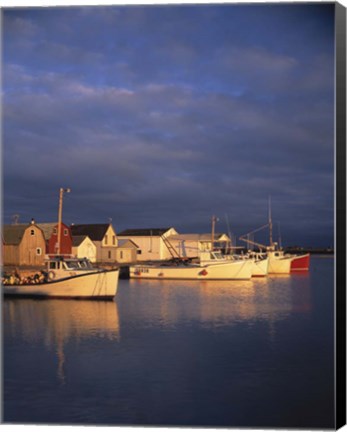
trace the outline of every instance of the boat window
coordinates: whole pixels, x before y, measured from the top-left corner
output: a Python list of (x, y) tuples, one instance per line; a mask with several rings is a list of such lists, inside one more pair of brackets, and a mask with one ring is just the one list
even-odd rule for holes
[(53, 261), (51, 262), (49, 262), (49, 269), (56, 269), (56, 265), (57, 263)]
[(219, 252), (215, 252), (212, 254), (212, 258), (217, 259), (223, 259), (223, 257), (221, 253)]
[(64, 263), (66, 268), (73, 269), (79, 268), (78, 267), (78, 262), (76, 261), (68, 261)]

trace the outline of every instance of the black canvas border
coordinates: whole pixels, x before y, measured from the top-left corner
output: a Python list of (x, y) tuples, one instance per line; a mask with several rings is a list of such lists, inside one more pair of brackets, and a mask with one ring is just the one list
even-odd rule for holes
[(336, 115), (335, 119), (336, 123), (336, 226), (335, 234), (336, 238), (336, 295), (335, 299), (336, 303), (336, 313), (335, 317), (336, 323), (336, 331), (335, 335), (336, 341), (336, 372), (335, 376), (336, 384), (336, 401), (335, 405), (336, 413), (336, 429), (340, 428), (346, 424), (346, 8), (337, 2), (335, 9), (336, 61)]

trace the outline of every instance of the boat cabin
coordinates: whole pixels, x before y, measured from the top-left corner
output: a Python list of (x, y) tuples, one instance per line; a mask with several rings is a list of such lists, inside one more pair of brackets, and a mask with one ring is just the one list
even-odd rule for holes
[(224, 262), (227, 260), (226, 259), (220, 251), (203, 251), (205, 252), (200, 252), (200, 264), (204, 265), (207, 264), (212, 264), (220, 262)]
[(90, 261), (86, 258), (68, 258), (61, 256), (51, 257), (47, 260), (46, 266), (47, 265), (48, 278), (51, 280), (56, 279), (73, 276), (81, 274), (95, 270)]

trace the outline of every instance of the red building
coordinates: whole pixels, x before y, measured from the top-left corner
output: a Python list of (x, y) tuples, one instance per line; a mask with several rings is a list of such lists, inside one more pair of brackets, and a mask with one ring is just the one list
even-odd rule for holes
[[(46, 254), (56, 254), (58, 250), (58, 223), (41, 223), (37, 224), (41, 229), (44, 233), (46, 244)], [(72, 251), (72, 237), (70, 227), (62, 223), (61, 225), (60, 248), (60, 254), (65, 255), (71, 255)]]

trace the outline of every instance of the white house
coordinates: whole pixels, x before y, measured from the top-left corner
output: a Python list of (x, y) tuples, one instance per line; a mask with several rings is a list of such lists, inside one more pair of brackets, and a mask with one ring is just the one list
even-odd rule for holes
[(95, 243), (87, 236), (81, 235), (79, 236), (73, 236), (72, 239), (72, 254), (77, 257), (82, 258), (87, 258), (92, 262), (96, 262), (96, 256), (97, 252)]
[(72, 236), (88, 236), (92, 240), (96, 247), (96, 262), (103, 263), (114, 263), (116, 260), (116, 251), (118, 244), (116, 233), (112, 225), (110, 224), (85, 224), (81, 225), (71, 225), (71, 230)]
[(171, 248), (167, 238), (178, 233), (173, 227), (169, 228), (160, 228), (138, 229), (128, 229), (119, 233), (117, 237), (119, 241), (124, 240), (131, 240), (137, 247), (137, 261), (160, 260), (166, 260), (172, 258), (176, 254)]
[(121, 239), (123, 240), (118, 240), (118, 246), (116, 252), (116, 261), (119, 263), (133, 263), (137, 261), (137, 253), (138, 247), (132, 240), (128, 239)]

